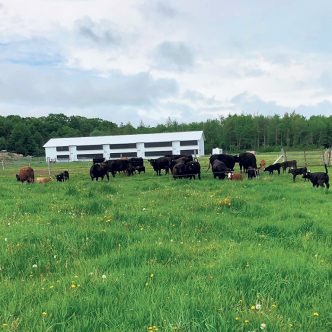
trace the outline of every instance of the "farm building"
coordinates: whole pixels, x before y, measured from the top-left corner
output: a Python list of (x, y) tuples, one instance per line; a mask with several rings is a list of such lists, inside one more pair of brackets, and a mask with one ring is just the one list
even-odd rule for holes
[(43, 146), (45, 149), (46, 160), (60, 162), (83, 161), (91, 160), (94, 158), (116, 159), (122, 157), (141, 157), (145, 159), (151, 159), (170, 154), (178, 154), (195, 155), (199, 156), (204, 155), (204, 135), (203, 131), (191, 131), (187, 132), (160, 133), (152, 134), (123, 135), (111, 136), (83, 137), (61, 138), (55, 138), (51, 139)]

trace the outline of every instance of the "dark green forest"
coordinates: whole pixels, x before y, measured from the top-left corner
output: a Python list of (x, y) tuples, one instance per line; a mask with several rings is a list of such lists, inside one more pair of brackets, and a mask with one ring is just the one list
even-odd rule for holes
[(313, 116), (307, 118), (294, 112), (281, 116), (277, 115), (271, 116), (234, 115), (208, 120), (204, 122), (182, 123), (169, 119), (166, 123), (151, 127), (141, 123), (138, 127), (134, 127), (130, 122), (118, 125), (112, 122), (96, 118), (87, 118), (79, 116), (66, 116), (62, 114), (50, 114), (46, 117), (21, 117), (16, 115), (0, 116), (0, 149), (25, 155), (40, 156), (44, 155), (43, 145), (51, 138), (89, 136), (136, 134), (184, 131), (203, 130), (205, 135), (205, 153), (210, 154), (213, 147), (219, 147), (230, 153), (246, 150), (255, 150), (260, 152), (271, 151), (279, 151), (282, 146), (288, 150), (321, 148), (332, 146), (332, 116)]

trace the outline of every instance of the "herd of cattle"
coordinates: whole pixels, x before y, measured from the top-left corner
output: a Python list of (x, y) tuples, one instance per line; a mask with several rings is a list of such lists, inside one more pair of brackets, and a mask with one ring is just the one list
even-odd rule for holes
[[(258, 177), (261, 171), (266, 172), (273, 176), (275, 170), (280, 175), (281, 168), (285, 174), (287, 168), (295, 183), (297, 175), (301, 175), (306, 180), (310, 180), (314, 187), (324, 187), (329, 188), (329, 179), (327, 166), (325, 163), (325, 172), (311, 172), (305, 167), (298, 168), (296, 160), (275, 163), (267, 166), (265, 161), (261, 160), (258, 167), (256, 157), (253, 153), (245, 152), (238, 155), (216, 154), (210, 156), (208, 170), (211, 168), (214, 178), (223, 179), (227, 178), (231, 180), (242, 180), (245, 173), (249, 180)], [(184, 178), (195, 179), (197, 177), (201, 180), (201, 165), (197, 159), (187, 155), (165, 155), (165, 156), (149, 160), (151, 166), (159, 177), (163, 169), (166, 175), (171, 172), (174, 179)], [(98, 159), (94, 159), (89, 173), (92, 180), (104, 179), (105, 175), (109, 182), (109, 172), (114, 178), (117, 173), (124, 173), (131, 176), (137, 173), (145, 172), (144, 162), (143, 158), (124, 158), (113, 160), (105, 160), (103, 157)], [(31, 183), (36, 182), (42, 183), (49, 182), (51, 178), (38, 178), (34, 179), (34, 170), (30, 167), (22, 167), (16, 177), (18, 181)], [(64, 171), (56, 176), (56, 180), (60, 182), (69, 180), (69, 171)], [(240, 173), (234, 172), (235, 163), (239, 163)]]

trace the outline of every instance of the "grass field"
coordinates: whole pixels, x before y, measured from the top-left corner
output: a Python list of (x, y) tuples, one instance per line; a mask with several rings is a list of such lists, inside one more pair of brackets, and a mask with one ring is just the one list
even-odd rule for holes
[[(147, 173), (130, 177), (119, 175), (107, 182), (92, 182), (88, 174), (90, 165), (86, 163), (58, 164), (52, 165), (53, 176), (58, 170), (68, 169), (71, 176), (69, 182), (25, 185), (16, 182), (15, 175), (17, 168), (7, 168), (0, 172), (1, 217), (0, 222), (0, 329), (7, 331), (285, 331), (332, 331), (331, 288), (332, 193), (322, 188), (314, 188), (299, 177), (294, 184), (288, 174), (270, 176), (263, 173), (258, 180), (237, 182), (214, 180), (210, 171), (206, 172), (207, 160), (203, 159), (202, 180), (175, 180), (165, 175), (158, 177), (148, 168)], [(36, 175), (45, 175), (45, 164), (34, 165)], [(275, 156), (263, 155), (269, 164)]]

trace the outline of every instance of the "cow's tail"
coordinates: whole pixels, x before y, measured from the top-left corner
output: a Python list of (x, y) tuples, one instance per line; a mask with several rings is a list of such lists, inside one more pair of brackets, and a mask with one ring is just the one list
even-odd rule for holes
[(325, 170), (326, 174), (328, 174), (328, 170), (326, 162), (324, 165), (325, 166)]

